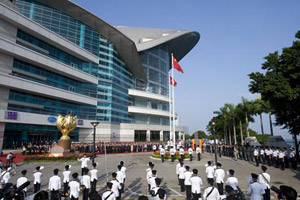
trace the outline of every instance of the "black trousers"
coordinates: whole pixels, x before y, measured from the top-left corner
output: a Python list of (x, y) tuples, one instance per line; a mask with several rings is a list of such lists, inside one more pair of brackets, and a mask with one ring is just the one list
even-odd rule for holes
[(285, 168), (285, 164), (283, 159), (279, 159), (279, 163), (280, 163), (281, 170), (284, 170)]
[(52, 190), (51, 193), (51, 200), (60, 200), (59, 193), (59, 191), (57, 190)]
[(34, 193), (37, 193), (40, 189), (41, 184), (40, 183), (36, 183), (35, 185), (34, 183)]
[(192, 200), (199, 200), (199, 197), (200, 199), (202, 195), (201, 194), (201, 193), (198, 194), (192, 193)]
[(181, 190), (181, 192), (184, 192), (185, 191), (184, 180), (185, 179), (179, 179), (180, 186)]
[(263, 199), (266, 200), (270, 200), (270, 189), (265, 189), (265, 194), (263, 194)]
[(289, 168), (289, 160), (286, 156), (285, 158), (284, 156), (285, 168)]
[(184, 160), (184, 155), (180, 155), (181, 159)]
[(83, 200), (88, 200), (89, 189), (85, 188), (84, 190), (83, 188)]
[(71, 200), (78, 200), (80, 198), (74, 198), (72, 195), (70, 199)]
[(220, 195), (223, 195), (223, 183), (217, 183), (217, 187)]
[(258, 156), (255, 156), (255, 160), (257, 168), (259, 165), (259, 160)]
[(164, 162), (165, 158), (164, 154), (163, 156), (162, 154), (161, 157), (162, 162)]
[(64, 194), (66, 194), (69, 188), (69, 182), (65, 182), (64, 185)]
[(97, 180), (95, 178), (92, 182), (91, 180), (91, 191), (96, 191)]
[(193, 159), (193, 155), (191, 154), (189, 154), (190, 160), (191, 162)]
[(202, 160), (201, 159), (201, 153), (199, 153), (197, 154), (198, 158), (198, 161)]
[(84, 172), (86, 168), (81, 168), (81, 174), (83, 177), (84, 173)]
[(192, 196), (191, 189), (191, 185), (185, 185), (186, 194), (186, 198), (189, 200), (190, 200)]
[(175, 156), (173, 155), (171, 155), (171, 161), (174, 162), (175, 158)]
[(297, 162), (295, 158), (290, 158), (292, 167), (294, 170), (297, 170)]

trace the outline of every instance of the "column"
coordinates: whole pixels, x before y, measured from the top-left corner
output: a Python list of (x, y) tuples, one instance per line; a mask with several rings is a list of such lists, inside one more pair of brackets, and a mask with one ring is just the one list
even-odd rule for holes
[(150, 141), (151, 136), (150, 138), (151, 131), (149, 130), (148, 130), (146, 132), (146, 140), (149, 141)]
[(5, 129), (5, 123), (0, 123), (0, 154), (1, 154), (3, 146), (4, 133)]
[(163, 141), (163, 130), (161, 130), (160, 133), (160, 141)]

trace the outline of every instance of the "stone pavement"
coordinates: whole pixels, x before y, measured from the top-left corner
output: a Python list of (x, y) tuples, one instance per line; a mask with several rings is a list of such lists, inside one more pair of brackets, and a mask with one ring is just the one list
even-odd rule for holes
[[(157, 159), (150, 158), (151, 153), (135, 153), (133, 154), (119, 154), (107, 155), (107, 165), (109, 177), (106, 177), (106, 168), (103, 155), (98, 156), (96, 160), (99, 164), (100, 173), (97, 174), (100, 176), (97, 186), (97, 190), (101, 193), (105, 190), (105, 185), (110, 176), (111, 173), (117, 170), (117, 166), (120, 161), (123, 160), (127, 168), (125, 188), (125, 193), (122, 194), (122, 199), (136, 199), (140, 194), (147, 195), (146, 170), (148, 161), (152, 161), (155, 165), (155, 168), (158, 172), (158, 177), (163, 178), (162, 183), (163, 187), (167, 188), (168, 199), (175, 200), (185, 199), (185, 193), (181, 193), (180, 190), (175, 172), (175, 167), (177, 161), (173, 163), (169, 161), (163, 163)], [(28, 177), (30, 181), (33, 181), (32, 174), (36, 166), (41, 165), (45, 166), (42, 179), (42, 189), (47, 189), (49, 177), (52, 176), (53, 169), (57, 168), (62, 171), (67, 163), (72, 165), (71, 171), (80, 173), (80, 163), (76, 162), (70, 163), (54, 162), (52, 163), (33, 163), (20, 165), (17, 171), (17, 175), (11, 178), (11, 182), (16, 183), (16, 180), (20, 175), (21, 170), (26, 169), (28, 170)], [(246, 192), (248, 184), (246, 179), (252, 172), (259, 173), (261, 168), (244, 161), (235, 161), (230, 158), (224, 157), (218, 158), (218, 162), (221, 162), (224, 170), (234, 169), (236, 176), (239, 180), (239, 185), (244, 192)], [(300, 193), (300, 176), (299, 172), (288, 169), (284, 171), (273, 167), (269, 167), (268, 172), (271, 176), (271, 185), (280, 186), (278, 185), (285, 184), (294, 187)], [(192, 169), (197, 168), (204, 184), (203, 187), (206, 187), (205, 166), (208, 160), (214, 160), (214, 154), (203, 153), (201, 161), (193, 160), (191, 163), (189, 160), (185, 160), (185, 165), (189, 165)], [(33, 183), (30, 184), (28, 194), (32, 193), (33, 187)]]

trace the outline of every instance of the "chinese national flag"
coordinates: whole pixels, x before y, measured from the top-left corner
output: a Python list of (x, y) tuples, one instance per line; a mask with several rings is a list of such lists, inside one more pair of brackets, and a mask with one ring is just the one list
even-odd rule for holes
[(170, 85), (173, 85), (175, 88), (177, 86), (177, 82), (170, 76)]
[(184, 73), (182, 67), (180, 66), (174, 56), (173, 59), (173, 67), (179, 71), (179, 72)]

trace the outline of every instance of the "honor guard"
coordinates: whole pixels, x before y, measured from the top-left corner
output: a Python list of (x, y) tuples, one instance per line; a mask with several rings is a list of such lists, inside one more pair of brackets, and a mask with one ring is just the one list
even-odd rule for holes
[(125, 166), (124, 165), (124, 161), (120, 161), (120, 165), (122, 166), (121, 169), (122, 173), (123, 171), (124, 177), (124, 184), (125, 186), (126, 174), (126, 170), (127, 170)]
[(88, 163), (90, 160), (90, 158), (85, 155), (83, 155), (85, 156), (79, 159), (78, 157), (78, 161), (81, 161), (81, 175), (83, 175), (86, 168), (87, 170), (88, 168)]
[(188, 152), (190, 159), (191, 162), (193, 159), (193, 149), (190, 147), (189, 146)]
[(146, 178), (148, 186), (148, 192), (150, 192), (151, 186), (150, 188), (149, 180), (152, 176), (152, 170), (154, 170), (154, 164), (151, 162), (149, 162), (149, 168), (147, 170)]
[(252, 178), (252, 182), (249, 185), (247, 191), (250, 196), (250, 199), (253, 200), (261, 200), (264, 193), (265, 193), (264, 186), (261, 184), (257, 182), (258, 176), (257, 174), (251, 173)]
[(77, 200), (79, 199), (80, 191), (80, 183), (76, 180), (78, 180), (78, 173), (73, 173), (72, 176), (73, 180), (69, 182), (68, 187), (69, 185), (70, 195), (69, 193), (70, 200)]
[(106, 184), (107, 189), (108, 190), (104, 192), (102, 196), (102, 199), (105, 200), (114, 200), (116, 199), (116, 195), (115, 194), (112, 190), (113, 183), (109, 182)]
[(184, 149), (181, 147), (180, 146), (179, 152), (181, 159), (184, 160)]
[[(28, 180), (27, 176), (26, 178), (27, 170), (23, 170), (21, 173), (22, 175), (23, 176), (19, 178), (18, 177), (16, 186), (17, 188), (21, 186), (28, 181)], [(26, 186), (23, 190), (23, 191), (25, 195), (23, 196), (26, 196), (27, 188)]]
[(214, 167), (210, 165), (212, 164), (210, 160), (209, 162), (208, 160), (206, 170), (206, 174), (207, 180), (211, 179), (212, 181), (214, 178)]
[(267, 172), (266, 174), (267, 168), (266, 166), (261, 166), (262, 172), (261, 174), (260, 172), (258, 179), (258, 183), (261, 183), (264, 187), (265, 193), (263, 195), (264, 200), (270, 200), (270, 176)]
[(293, 149), (292, 147), (290, 154), (289, 155), (289, 159), (291, 163), (293, 169), (296, 170), (297, 168), (296, 151), (295, 153), (294, 147)]
[(184, 182), (184, 178), (185, 180), (184, 174), (186, 170), (183, 164), (184, 163), (180, 163), (180, 166), (178, 170), (179, 174), (179, 185), (180, 183), (181, 192), (184, 192), (185, 191)]
[(226, 181), (226, 184), (230, 186), (235, 190), (238, 190), (238, 180), (234, 175), (235, 171), (232, 169), (231, 168), (228, 172), (228, 176), (229, 176)]
[(174, 162), (175, 156), (175, 150), (171, 145), (170, 153), (171, 157), (171, 161)]
[(191, 184), (190, 180), (192, 176), (192, 171), (191, 173), (190, 168), (189, 166), (185, 166), (186, 171), (184, 173), (184, 182), (186, 193), (186, 198), (187, 200), (191, 200), (192, 194), (191, 188)]
[(115, 173), (117, 173), (117, 177), (116, 178), (120, 184), (121, 186), (120, 194), (121, 193), (123, 193), (124, 187), (124, 174), (121, 170), (122, 166), (120, 165), (117, 166), (118, 171)]
[(285, 168), (289, 168), (289, 154), (287, 148), (284, 148), (284, 158)]
[(118, 173), (114, 172), (112, 174), (112, 180), (110, 181), (113, 185), (112, 184), (112, 188), (111, 190), (115, 193), (116, 197), (116, 200), (120, 200), (121, 199), (121, 195), (119, 191), (120, 191), (122, 187), (121, 186), (117, 179), (116, 180), (117, 174)]
[(284, 153), (281, 148), (278, 155), (278, 163), (282, 171), (283, 170), (285, 169), (284, 158)]
[(198, 156), (198, 161), (202, 160), (201, 159), (201, 150), (199, 146), (197, 146), (196, 150), (197, 158)]
[(221, 163), (217, 163), (217, 167), (214, 173), (214, 174), (216, 181), (218, 190), (220, 195), (223, 195), (223, 185), (224, 181), (225, 173), (223, 169), (221, 169), (222, 165)]
[(84, 176), (83, 174), (81, 181), (81, 184), (83, 188), (83, 200), (88, 200), (88, 197), (89, 191), (91, 187), (91, 179), (89, 175), (88, 176), (89, 169), (85, 168), (84, 172)]
[(34, 185), (34, 193), (37, 193), (40, 189), (41, 184), (41, 180), (42, 174), (41, 169), (45, 168), (44, 167), (38, 166), (37, 165), (36, 170), (33, 175), (34, 179), (33, 183)]
[(166, 193), (165, 188), (164, 190), (161, 186), (160, 188), (161, 180), (160, 178), (156, 178), (155, 181), (155, 186), (153, 189), (152, 187), (150, 200), (166, 200)]
[(3, 179), (4, 184), (8, 183), (11, 177), (12, 177), (13, 171), (11, 167), (8, 167), (6, 170), (1, 173), (2, 181)]
[(183, 165), (183, 160), (181, 159), (177, 160), (179, 161), (176, 165), (176, 174), (178, 178), (178, 185), (180, 185), (179, 176), (179, 169), (181, 166), (181, 162)]
[(264, 147), (261, 147), (260, 152), (260, 162), (263, 164), (265, 164), (265, 152), (263, 148)]
[(51, 177), (50, 177), (49, 181), (49, 185), (48, 189), (50, 190), (51, 194), (51, 200), (58, 200), (60, 199), (59, 192), (60, 188), (61, 190), (61, 179), (58, 175), (59, 170), (58, 169), (54, 169), (53, 173), (55, 174)]
[(198, 171), (197, 169), (193, 169), (193, 173), (191, 179), (190, 177), (191, 187), (192, 196), (193, 200), (199, 200), (197, 199), (201, 198), (201, 186), (203, 183), (202, 184), (202, 180), (198, 175)]
[(258, 148), (255, 148), (253, 153), (255, 160), (256, 165), (258, 168), (259, 164), (259, 153)]
[(155, 180), (157, 177), (157, 171), (156, 170), (152, 170), (152, 175), (149, 179), (148, 185), (149, 183), (150, 187), (150, 192), (156, 185)]
[(165, 159), (165, 150), (162, 146), (162, 148), (160, 148), (160, 152), (161, 160), (163, 163)]
[(93, 165), (92, 163), (93, 169), (90, 170), (91, 180), (91, 191), (96, 191), (96, 187), (98, 178), (98, 171), (97, 167), (98, 165), (97, 163), (93, 163)]
[(64, 194), (66, 194), (69, 189), (69, 184), (70, 180), (71, 170), (70, 172), (71, 165), (67, 165), (66, 164), (65, 169), (62, 174), (63, 174), (63, 180), (64, 190)]
[(220, 195), (218, 191), (218, 189), (213, 186), (214, 182), (214, 180), (212, 179), (208, 179), (208, 181), (207, 181), (209, 186), (204, 190), (203, 196), (203, 200), (218, 200), (220, 199)]

